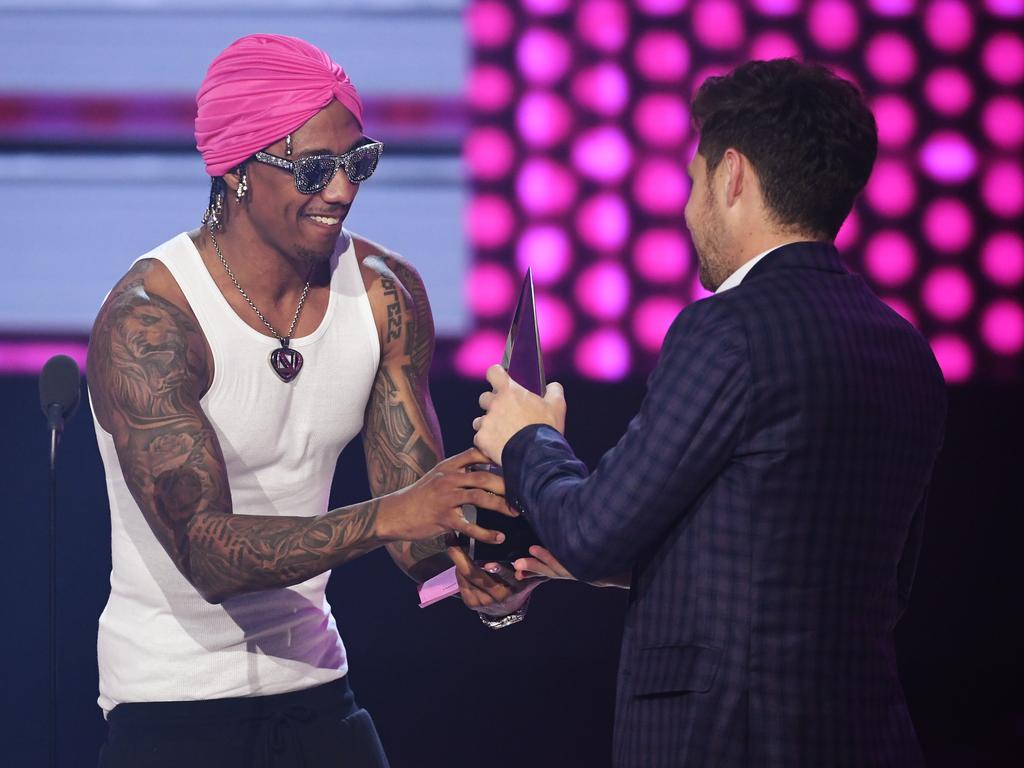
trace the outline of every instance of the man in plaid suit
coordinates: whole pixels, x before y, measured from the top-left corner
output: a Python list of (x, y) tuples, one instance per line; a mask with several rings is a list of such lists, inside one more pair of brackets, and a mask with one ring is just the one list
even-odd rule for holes
[(875, 121), (855, 87), (820, 67), (778, 60), (749, 63), (704, 83), (691, 106), (701, 142), (688, 170), (694, 182), (686, 212), (704, 286), (717, 293), (684, 309), (669, 330), (639, 415), (591, 474), (562, 437), (566, 404), (556, 383), (542, 400), (512, 382), (498, 366), (487, 373), (493, 390), (480, 396), (486, 414), (475, 421), (477, 446), (503, 467), (507, 491), (549, 549), (516, 564), (519, 571), (596, 581), (628, 571), (632, 588), (619, 669), (613, 759), (616, 767), (735, 766), (916, 766), (924, 763), (897, 674), (892, 632), (909, 596), (921, 539), (926, 492), (943, 433), (945, 402), (943, 379), (925, 339), (846, 269), (832, 241), (868, 178), (878, 147)]

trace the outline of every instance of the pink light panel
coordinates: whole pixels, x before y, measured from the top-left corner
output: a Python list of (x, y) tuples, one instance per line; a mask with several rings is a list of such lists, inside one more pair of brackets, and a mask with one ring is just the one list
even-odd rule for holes
[(80, 370), (84, 372), (86, 368), (87, 344), (79, 342), (44, 341), (38, 340), (24, 341), (0, 340), (0, 373), (7, 374), (34, 375), (38, 374), (47, 360), (57, 354), (67, 355), (76, 361)]
[(668, 326), (685, 304), (706, 298), (682, 215), (690, 189), (685, 167), (695, 145), (688, 100), (706, 77), (724, 73), (745, 59), (796, 56), (822, 62), (864, 89), (879, 124), (879, 157), (869, 184), (835, 240), (854, 271), (864, 274), (887, 304), (929, 338), (947, 380), (954, 384), (985, 375), (990, 363), (1024, 378), (1024, 248), (1019, 221), (1024, 217), (1024, 101), (1024, 42), (1020, 32), (1024, 9), (1018, 0), (525, 0), (472, 0), (465, 18), (476, 56), (466, 85), (473, 126), (463, 153), (475, 189), (466, 228), (479, 262), (470, 278), (478, 324), (455, 358), (459, 371), (480, 373), (499, 358), (518, 279), (528, 266), (534, 270), (542, 336), (552, 374), (570, 370), (608, 381), (650, 368)]

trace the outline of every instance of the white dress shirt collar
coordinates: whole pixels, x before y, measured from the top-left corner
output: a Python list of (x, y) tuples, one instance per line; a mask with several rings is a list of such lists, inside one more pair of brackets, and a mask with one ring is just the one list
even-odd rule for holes
[(750, 270), (764, 257), (769, 253), (781, 246), (774, 246), (750, 259), (728, 276), (714, 293), (718, 294), (735, 287), (739, 285)]

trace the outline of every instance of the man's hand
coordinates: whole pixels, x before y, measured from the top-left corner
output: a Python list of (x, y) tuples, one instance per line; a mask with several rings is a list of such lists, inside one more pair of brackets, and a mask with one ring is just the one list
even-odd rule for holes
[(486, 471), (468, 471), (469, 465), (486, 463), (486, 457), (477, 449), (470, 449), (440, 462), (412, 485), (382, 498), (376, 527), (379, 537), (386, 541), (411, 541), (431, 538), (454, 531), (487, 543), (502, 543), (504, 534), (469, 523), (462, 512), (461, 505), (468, 504), (493, 510), (514, 518), (519, 514), (507, 506), (504, 497), (504, 483), (502, 477)]
[(496, 464), (500, 466), (502, 452), (507, 442), (524, 427), (534, 424), (547, 424), (564, 433), (566, 406), (562, 386), (556, 382), (548, 384), (543, 398), (533, 394), (511, 379), (501, 365), (492, 365), (487, 372), (487, 380), (493, 391), (483, 393), (479, 399), (480, 406), (486, 413), (474, 420), (473, 427), (476, 432), (474, 444)]
[(549, 579), (576, 579), (546, 548), (538, 545), (529, 547), (530, 557), (519, 558), (512, 563), (515, 578), (520, 581), (543, 577)]
[[(538, 579), (577, 579), (546, 549), (538, 545), (533, 545), (529, 549), (531, 556), (517, 559), (511, 564), (515, 570), (514, 577), (520, 581), (534, 581)], [(614, 576), (589, 582), (592, 586), (630, 588), (631, 580), (631, 573), (627, 572)]]
[(541, 578), (534, 578), (524, 581), (517, 581), (513, 572), (497, 563), (489, 563), (482, 569), (473, 562), (463, 548), (454, 546), (448, 548), (449, 556), (456, 567), (456, 572), (462, 598), (466, 606), (480, 613), (498, 617), (507, 616), (523, 606), (534, 589), (547, 579)]

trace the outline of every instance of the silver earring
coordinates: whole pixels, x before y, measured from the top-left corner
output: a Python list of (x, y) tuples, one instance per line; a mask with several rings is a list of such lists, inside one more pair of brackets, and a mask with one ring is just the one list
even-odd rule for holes
[(285, 139), (286, 145), (286, 156), (292, 156), (292, 138), (291, 133), (287, 134)]
[(247, 172), (242, 168), (238, 185), (236, 189), (236, 202), (240, 204), (247, 194), (248, 189)]
[(223, 229), (223, 222), (222, 218), (224, 203), (224, 196), (223, 192), (218, 192), (211, 197), (211, 201), (202, 218), (202, 224), (208, 227), (211, 231)]

